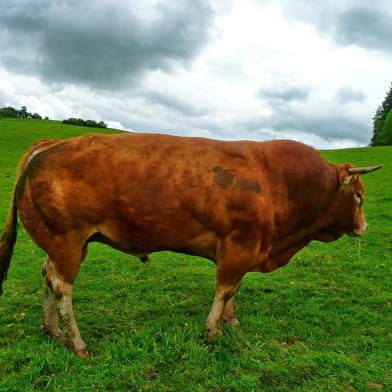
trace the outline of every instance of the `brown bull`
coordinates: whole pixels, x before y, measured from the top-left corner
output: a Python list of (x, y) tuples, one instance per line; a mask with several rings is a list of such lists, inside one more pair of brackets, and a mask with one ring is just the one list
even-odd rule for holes
[[(286, 264), (294, 254), (313, 240), (334, 241), (346, 233), (357, 236), (363, 235), (368, 227), (362, 209), (364, 187), (359, 175), (382, 167), (354, 168), (349, 164), (337, 165), (326, 162), (317, 151), (305, 145), (291, 141), (250, 142), (246, 141), (228, 142), (196, 138), (186, 138), (163, 135), (141, 134), (92, 135), (62, 141), (47, 140), (34, 145), (22, 159), (9, 215), (0, 243), (0, 284), (4, 280), (9, 266), (16, 235), (17, 213), (34, 242), (48, 254), (43, 271), (45, 286), (43, 329), (54, 339), (61, 337), (78, 356), (87, 356), (86, 347), (80, 335), (72, 310), (72, 289), (81, 264), (86, 255), (89, 242), (101, 242), (145, 260), (149, 252), (168, 250), (201, 256), (213, 260), (217, 266), (216, 293), (206, 324), (210, 340), (220, 333), (222, 322), (239, 326), (234, 309), (234, 296), (244, 275), (250, 271), (268, 272)], [(58, 316), (63, 330), (58, 329)]]

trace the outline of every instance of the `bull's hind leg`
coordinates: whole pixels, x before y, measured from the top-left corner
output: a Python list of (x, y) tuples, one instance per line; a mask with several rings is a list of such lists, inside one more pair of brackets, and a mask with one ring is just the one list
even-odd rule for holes
[(52, 290), (47, 283), (48, 282), (47, 275), (51, 276), (53, 273), (52, 268), (53, 268), (48, 257), (46, 257), (42, 273), (44, 280), (44, 295), (43, 316), (43, 320), (42, 331), (48, 334), (52, 340), (56, 340), (61, 336), (61, 332), (58, 326), (58, 313), (57, 308), (56, 299)]
[(89, 355), (85, 344), (82, 339), (73, 313), (72, 304), (72, 299), (73, 285), (64, 281), (59, 280), (56, 285), (55, 293), (57, 292), (56, 296), (58, 297), (57, 301), (57, 305), (62, 326), (62, 336), (64, 344), (74, 351), (79, 357), (85, 357)]
[(61, 252), (60, 250), (54, 259), (53, 257), (48, 258), (46, 265), (45, 282), (46, 286), (45, 291), (44, 318), (44, 325), (48, 326), (47, 329), (52, 336), (56, 336), (57, 326), (57, 319), (58, 317), (61, 325), (61, 336), (64, 344), (74, 351), (79, 357), (86, 357), (88, 354), (86, 346), (81, 337), (74, 315), (72, 307), (72, 303), (73, 283), (77, 275), (82, 259), (83, 253)]

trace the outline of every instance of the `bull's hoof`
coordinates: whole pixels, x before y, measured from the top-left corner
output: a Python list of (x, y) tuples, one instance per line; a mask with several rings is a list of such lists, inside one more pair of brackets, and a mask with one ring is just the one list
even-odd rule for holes
[(62, 334), (60, 329), (56, 327), (49, 326), (44, 324), (43, 326), (42, 324), (41, 331), (44, 333), (49, 335), (50, 340), (54, 341), (59, 339), (60, 338)]
[(66, 336), (68, 335), (64, 335), (62, 341), (65, 346), (75, 353), (78, 357), (83, 358), (85, 358), (89, 356), (89, 354), (87, 350), (86, 345), (83, 341), (79, 340), (73, 340)]
[(222, 330), (218, 328), (207, 328), (207, 339), (210, 341), (214, 340), (217, 336), (222, 335)]
[(150, 263), (151, 261), (148, 255), (144, 255), (144, 256), (139, 257), (140, 261), (143, 263)]
[(75, 351), (75, 354), (80, 358), (86, 358), (90, 355), (89, 354), (86, 348), (83, 349), (78, 351)]
[(236, 318), (223, 318), (224, 323), (228, 325), (230, 325), (234, 327), (239, 327), (241, 326), (240, 321)]

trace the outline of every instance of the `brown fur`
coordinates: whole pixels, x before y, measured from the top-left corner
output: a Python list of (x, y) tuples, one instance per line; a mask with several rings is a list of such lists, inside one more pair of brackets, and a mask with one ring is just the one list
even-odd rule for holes
[(90, 241), (99, 241), (125, 252), (140, 256), (144, 262), (149, 252), (169, 250), (198, 255), (211, 259), (217, 264), (216, 294), (207, 323), (210, 339), (220, 332), (220, 322), (239, 325), (234, 313), (234, 295), (244, 275), (250, 271), (269, 272), (286, 264), (294, 254), (313, 240), (334, 241), (346, 233), (362, 235), (367, 228), (361, 204), (356, 195), (364, 192), (363, 185), (358, 175), (349, 177), (348, 169), (353, 165), (336, 165), (326, 162), (317, 151), (300, 143), (289, 141), (251, 142), (227, 142), (198, 138), (184, 138), (164, 135), (142, 134), (92, 135), (62, 141), (45, 140), (32, 147), (22, 160), (10, 212), (0, 245), (0, 279), (5, 278), (16, 237), (16, 210), (30, 237), (49, 255), (43, 272), (46, 284), (44, 328), (54, 338), (58, 336), (56, 305), (64, 326), (63, 335), (66, 344), (81, 356), (88, 355), (72, 313), (72, 288)]

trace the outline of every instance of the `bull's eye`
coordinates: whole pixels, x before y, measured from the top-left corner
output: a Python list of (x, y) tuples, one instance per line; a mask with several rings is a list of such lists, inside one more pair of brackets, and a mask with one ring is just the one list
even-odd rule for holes
[(355, 195), (358, 201), (358, 203), (362, 205), (363, 201), (363, 193), (359, 191), (359, 193), (358, 191)]

